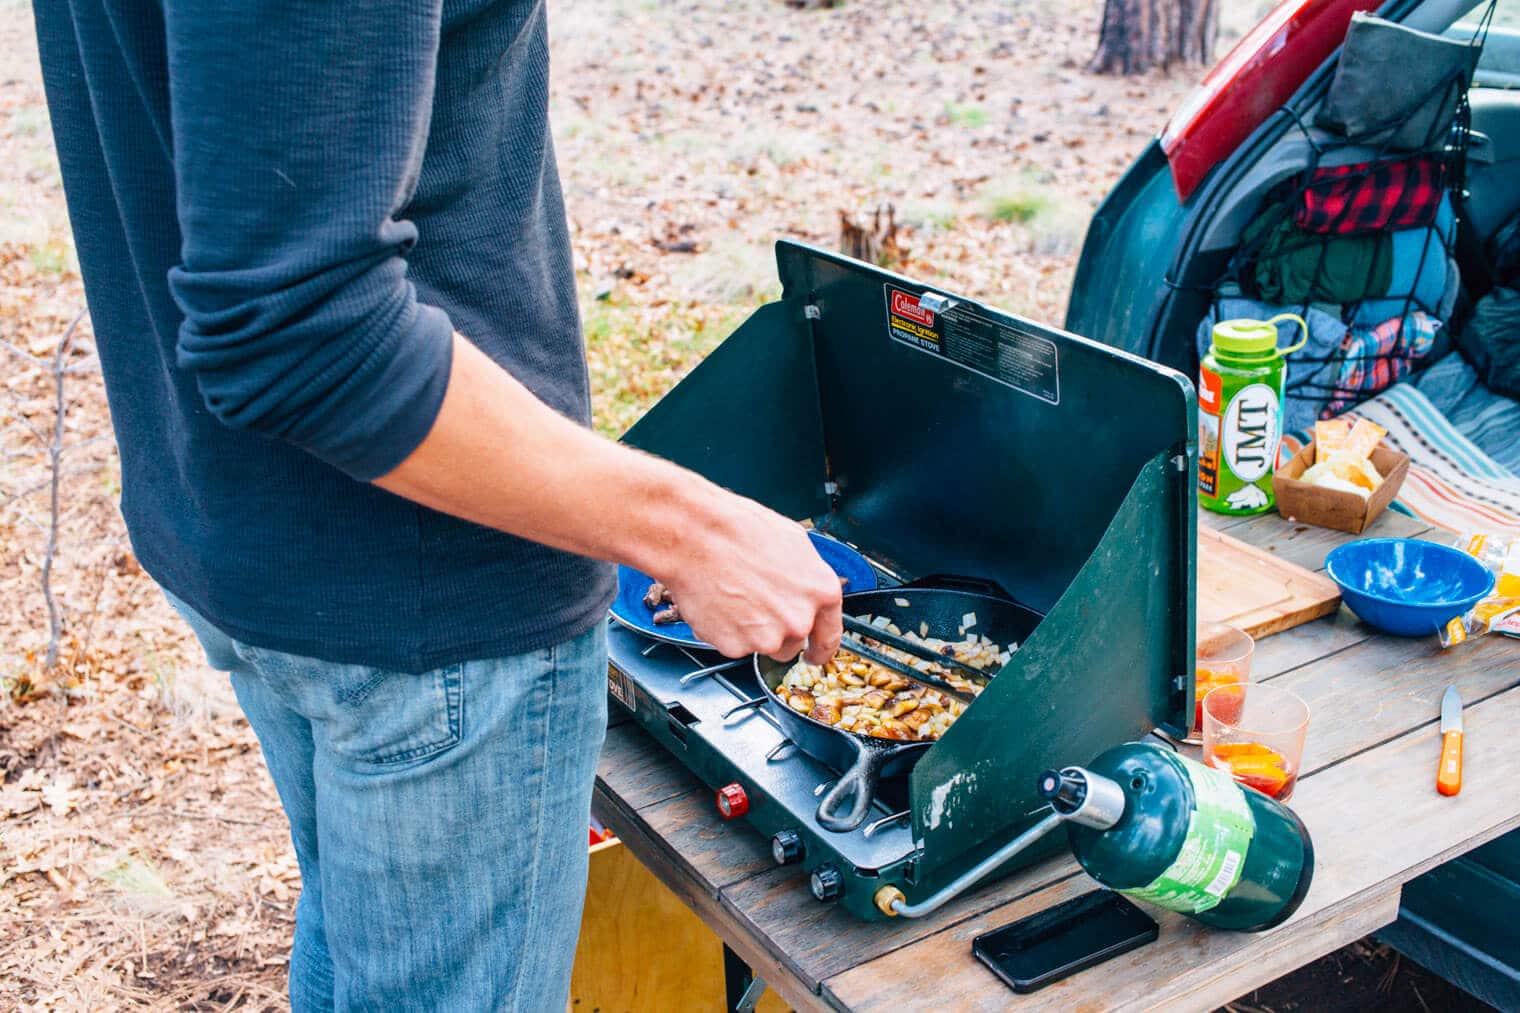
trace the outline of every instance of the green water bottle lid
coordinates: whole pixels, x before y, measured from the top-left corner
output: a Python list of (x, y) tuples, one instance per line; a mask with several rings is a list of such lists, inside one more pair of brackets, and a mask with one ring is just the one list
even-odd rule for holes
[[(1227, 355), (1259, 359), (1273, 359), (1280, 355), (1285, 356), (1303, 346), (1308, 336), (1307, 324), (1296, 314), (1281, 314), (1268, 320), (1243, 318), (1220, 321), (1212, 329), (1212, 338), (1215, 349)], [(1278, 348), (1279, 333), (1276, 324), (1284, 319), (1298, 323), (1302, 335), (1297, 343), (1283, 349)]]

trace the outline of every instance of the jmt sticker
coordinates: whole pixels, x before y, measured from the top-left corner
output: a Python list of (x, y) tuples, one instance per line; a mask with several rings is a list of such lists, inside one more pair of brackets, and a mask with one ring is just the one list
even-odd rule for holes
[(1224, 460), (1231, 471), (1242, 481), (1252, 483), (1266, 475), (1271, 468), (1279, 442), (1279, 403), (1276, 391), (1266, 384), (1256, 383), (1242, 388), (1230, 402), (1224, 414), (1221, 437)]

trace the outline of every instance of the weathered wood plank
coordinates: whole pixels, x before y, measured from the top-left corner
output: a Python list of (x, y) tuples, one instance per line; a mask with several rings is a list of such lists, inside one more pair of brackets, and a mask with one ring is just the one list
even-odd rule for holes
[(745, 880), (721, 891), (725, 907), (763, 941), (774, 958), (788, 965), (809, 988), (817, 988), (823, 979), (901, 948), (948, 925), (1038, 891), (1052, 883), (1077, 874), (1077, 866), (1068, 854), (1046, 860), (957, 900), (928, 917), (914, 921), (868, 922), (859, 920), (837, 906), (819, 903), (810, 895), (806, 873), (780, 869)]
[(1251, 673), (1251, 681), (1266, 681), (1291, 670), (1328, 657), (1378, 635), (1377, 631), (1358, 620), (1350, 610), (1343, 607), (1326, 617), (1294, 628), (1289, 635), (1264, 637), (1256, 642)]
[(650, 831), (665, 841), (682, 866), (681, 873), (694, 876), (716, 896), (720, 888), (776, 868), (767, 840), (742, 820), (725, 821), (714, 816), (714, 794), (704, 789), (683, 794), (640, 810), (638, 816)]
[(1505, 637), (1486, 637), (1443, 652), (1435, 638), (1399, 638), (1376, 636), (1330, 657), (1309, 664), (1272, 680), (1273, 684), (1292, 690), (1308, 703), (1311, 715), (1303, 762), (1303, 770), (1314, 771), (1396, 737), (1438, 718), (1440, 697), (1447, 685), (1456, 685), (1466, 703), (1471, 704), (1520, 685), (1520, 648)]
[(1255, 520), (1255, 517), (1220, 514), (1201, 508), (1197, 512), (1199, 527), (1220, 531), (1224, 531)]
[[(1105, 973), (1116, 973), (1117, 959), (1031, 995), (1015, 995), (971, 955), (973, 938), (1099, 888), (1085, 875), (1069, 878), (1032, 896), (951, 927), (932, 940), (933, 952), (926, 954), (930, 941), (879, 961), (860, 966), (824, 982), (823, 997), (836, 1009), (857, 1011), (951, 1009), (968, 1013), (1009, 1009), (1056, 1010), (1084, 1013), (1120, 1009), (1210, 1010), (1258, 986), (1239, 987), (1227, 977), (1195, 990), (1185, 1000), (1165, 992), (1164, 984), (1175, 975), (1196, 974), (1203, 959), (1195, 946), (1178, 943), (1179, 935), (1209, 936), (1178, 915), (1147, 908), (1162, 927), (1159, 942), (1135, 951), (1134, 957), (1157, 984), (1156, 996), (1143, 996), (1137, 1001), (1108, 1003), (1102, 984)], [(1388, 924), (1398, 915), (1399, 889), (1395, 886), (1367, 894), (1340, 910), (1324, 910), (1294, 922), (1297, 934), (1276, 932), (1254, 937), (1260, 946), (1251, 953), (1250, 963), (1267, 962), (1287, 970), (1325, 955)], [(892, 988), (873, 986), (870, 979), (894, 973), (902, 979)], [(944, 961), (955, 968), (950, 974), (927, 969), (926, 960)], [(888, 968), (895, 957), (900, 967)]]
[(701, 781), (678, 763), (636, 723), (630, 722), (609, 726), (599, 761), (597, 779), (629, 808), (636, 810), (703, 787)]
[(1014, 996), (969, 955), (969, 938), (1057, 901), (1058, 891), (983, 913), (894, 954), (854, 968), (826, 981), (827, 996), (839, 1007), (855, 1010), (948, 1007), (960, 1009), (1039, 1007), (1078, 1010), (1158, 1008), (1205, 1009), (1258, 986), (1393, 919), (1400, 884), (1520, 824), (1520, 801), (1512, 788), (1520, 774), (1520, 753), (1511, 746), (1512, 730), (1520, 726), (1520, 689), (1509, 690), (1467, 708), (1465, 787), (1454, 799), (1438, 795), (1433, 783), (1440, 742), (1435, 721), (1322, 770), (1301, 782), (1292, 804), (1314, 833), (1316, 878), (1301, 910), (1283, 926), (1263, 934), (1216, 933), (1179, 918), (1164, 915), (1161, 940), (1029, 997)]
[(1265, 549), (1308, 569), (1317, 570), (1323, 568), (1325, 556), (1334, 548), (1346, 542), (1365, 537), (1419, 537), (1431, 531), (1430, 526), (1419, 520), (1391, 511), (1386, 511), (1361, 536), (1287, 520), (1273, 513), (1257, 516), (1248, 523), (1232, 527), (1227, 531), (1231, 537)]

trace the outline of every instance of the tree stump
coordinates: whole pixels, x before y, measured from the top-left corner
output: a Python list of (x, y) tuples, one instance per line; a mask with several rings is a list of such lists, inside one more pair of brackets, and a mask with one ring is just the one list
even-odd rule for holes
[(1218, 32), (1218, 0), (1106, 0), (1097, 50), (1087, 68), (1091, 73), (1132, 75), (1143, 73), (1155, 67), (1166, 68), (1178, 63), (1207, 65), (1213, 62)]
[(894, 206), (888, 202), (877, 206), (866, 224), (857, 224), (848, 211), (840, 210), (840, 234), (839, 245), (841, 252), (856, 259), (880, 266), (887, 266), (900, 260), (905, 251), (898, 241)]

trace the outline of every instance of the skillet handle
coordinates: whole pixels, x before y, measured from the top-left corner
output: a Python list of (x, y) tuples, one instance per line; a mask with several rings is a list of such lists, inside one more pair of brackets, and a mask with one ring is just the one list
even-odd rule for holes
[[(842, 833), (853, 831), (863, 823), (870, 809), (881, 770), (893, 750), (871, 745), (852, 736), (851, 740), (857, 753), (855, 761), (818, 803), (816, 814), (819, 824), (829, 832)], [(837, 815), (836, 810), (847, 797), (851, 800), (850, 809), (843, 815)]]
[(956, 574), (930, 574), (913, 580), (902, 586), (909, 588), (918, 588), (968, 591), (1014, 602), (1012, 595), (998, 583), (990, 579)]

